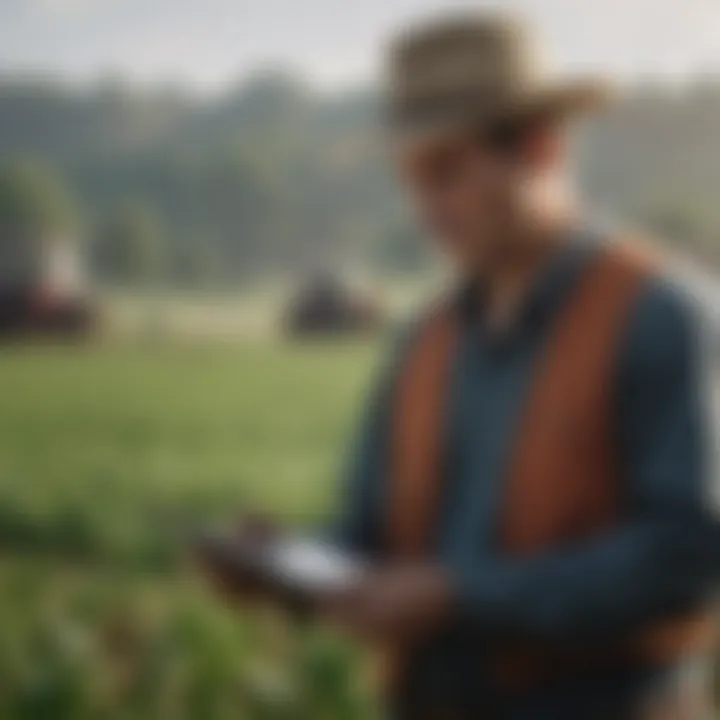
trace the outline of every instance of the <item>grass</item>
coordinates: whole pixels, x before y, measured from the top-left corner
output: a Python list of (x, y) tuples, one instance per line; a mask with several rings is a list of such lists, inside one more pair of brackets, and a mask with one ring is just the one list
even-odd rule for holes
[(364, 720), (375, 716), (352, 648), (317, 627), (291, 628), (275, 614), (242, 613), (217, 601), (186, 562), (193, 528), (234, 518), (244, 508), (264, 508), (290, 524), (316, 523), (332, 509), (335, 482), (347, 436), (373, 364), (374, 347), (358, 344), (285, 345), (268, 341), (248, 344), (63, 348), (14, 348), (0, 352), (0, 716), (7, 720)]
[(3, 350), (0, 361), (0, 716), (11, 720), (117, 718), (328, 718), (365, 717), (347, 647), (313, 630), (297, 645), (289, 641), (295, 633), (278, 632), (279, 621), (243, 620), (208, 596), (184, 564), (191, 531), (200, 524), (229, 519), (247, 507), (267, 509), (292, 524), (315, 522), (330, 510), (342, 448), (372, 362), (373, 350), (369, 346), (326, 344), (297, 346), (267, 343), (225, 347), (21, 348)]
[(0, 416), (0, 537), (18, 548), (47, 549), (68, 543), (66, 550), (94, 554), (104, 549), (114, 553), (141, 552), (149, 535), (188, 523), (250, 505), (264, 507), (296, 520), (311, 519), (326, 509), (354, 406), (365, 383), (371, 352), (354, 345), (315, 345), (304, 347), (252, 346), (230, 348), (116, 349), (40, 349), (8, 352), (0, 356), (0, 396), (4, 408)]

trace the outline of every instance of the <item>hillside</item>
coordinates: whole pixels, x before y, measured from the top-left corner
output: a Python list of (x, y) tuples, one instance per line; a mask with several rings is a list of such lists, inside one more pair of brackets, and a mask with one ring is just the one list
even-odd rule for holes
[[(48, 81), (0, 80), (0, 163), (19, 158), (40, 161), (62, 174), (79, 197), (91, 239), (106, 217), (129, 202), (140, 201), (160, 217), (166, 232), (168, 274), (178, 281), (237, 281), (261, 272), (353, 259), (391, 270), (414, 268), (423, 260), (383, 159), (372, 93), (357, 90), (330, 96), (321, 94), (285, 73), (267, 72), (217, 98), (199, 98), (179, 88), (136, 89), (114, 80), (84, 90)], [(684, 88), (648, 87), (634, 89), (617, 109), (596, 121), (581, 135), (578, 173), (591, 198), (605, 211), (632, 216), (715, 261), (720, 253), (720, 209), (715, 199), (720, 191), (720, 82), (706, 80)]]

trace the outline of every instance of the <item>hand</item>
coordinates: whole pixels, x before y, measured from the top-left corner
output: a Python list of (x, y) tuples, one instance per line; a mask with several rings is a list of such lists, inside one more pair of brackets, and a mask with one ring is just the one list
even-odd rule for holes
[[(222, 553), (214, 552), (209, 548), (205, 549), (201, 547), (196, 553), (201, 569), (213, 585), (220, 593), (231, 601), (247, 603), (264, 597), (266, 589), (260, 577), (249, 568)], [(278, 536), (279, 532), (276, 526), (266, 518), (257, 516), (247, 516), (237, 523), (235, 531), (228, 532), (228, 538), (240, 552), (245, 551), (248, 556), (260, 551), (256, 549)]]
[(371, 573), (354, 587), (327, 599), (325, 606), (329, 619), (357, 636), (375, 641), (413, 640), (435, 631), (443, 624), (450, 610), (451, 600), (450, 583), (445, 573), (440, 569), (431, 565), (411, 564), (402, 564), (382, 568)]

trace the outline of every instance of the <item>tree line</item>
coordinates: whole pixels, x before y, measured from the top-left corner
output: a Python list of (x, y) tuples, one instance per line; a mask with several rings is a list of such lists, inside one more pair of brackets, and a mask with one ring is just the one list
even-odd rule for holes
[[(236, 284), (265, 273), (307, 269), (353, 261), (383, 272), (415, 272), (428, 260), (395, 187), (384, 157), (375, 93), (360, 88), (328, 96), (284, 72), (263, 72), (216, 98), (199, 97), (181, 88), (136, 89), (115, 79), (82, 89), (51, 80), (0, 80), (0, 250), (37, 231), (35, 220), (83, 238), (93, 272), (101, 279), (114, 282), (161, 281), (179, 285)], [(702, 78), (681, 88), (656, 85), (636, 86), (615, 110), (591, 123), (579, 136), (578, 176), (601, 211), (634, 217), (689, 250), (717, 263), (720, 252), (720, 211), (715, 200), (720, 190), (720, 150), (716, 130), (720, 123), (720, 80)], [(19, 231), (20, 218), (25, 216), (28, 227)]]

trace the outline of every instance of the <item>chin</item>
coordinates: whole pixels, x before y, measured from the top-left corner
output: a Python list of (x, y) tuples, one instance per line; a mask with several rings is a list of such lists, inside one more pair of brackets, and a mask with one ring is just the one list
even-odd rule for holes
[(471, 251), (466, 250), (462, 251), (457, 250), (448, 254), (450, 261), (463, 273), (473, 272), (482, 269), (488, 260), (484, 253), (479, 253), (476, 248)]
[(492, 254), (489, 244), (476, 238), (460, 237), (445, 234), (447, 235), (441, 237), (439, 247), (443, 254), (447, 256), (450, 261), (461, 269), (469, 269), (480, 268), (487, 262), (487, 258)]

